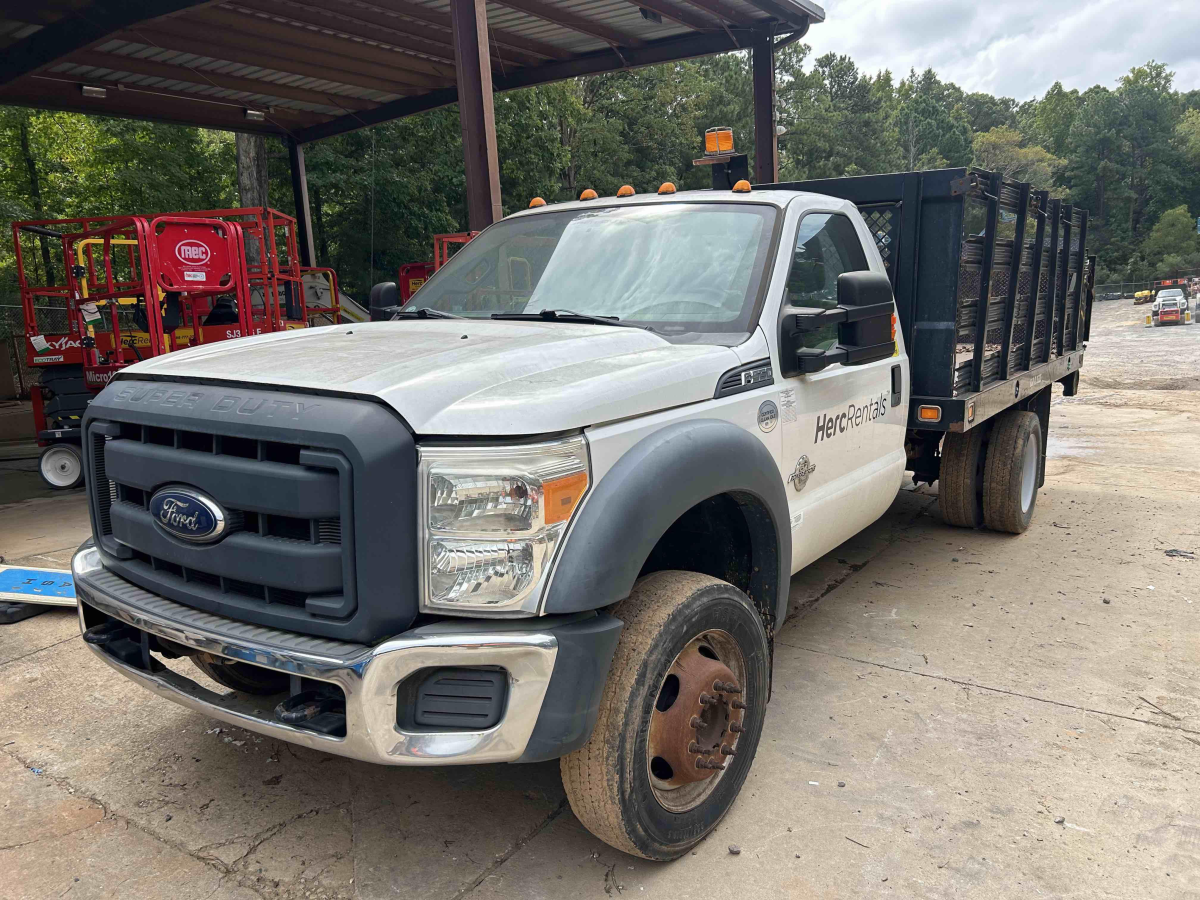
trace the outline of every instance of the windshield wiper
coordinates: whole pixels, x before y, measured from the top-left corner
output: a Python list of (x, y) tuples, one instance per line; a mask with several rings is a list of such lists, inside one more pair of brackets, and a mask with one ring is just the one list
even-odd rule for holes
[(535, 313), (491, 313), (491, 319), (506, 320), (522, 320), (529, 321), (534, 320), (575, 322), (583, 324), (595, 324), (622, 327), (642, 327), (632, 323), (622, 322), (615, 316), (600, 316), (577, 312), (565, 309), (544, 309)]
[(392, 307), (388, 309), (392, 312), (391, 321), (402, 317), (406, 318), (410, 317), (424, 319), (428, 318), (449, 319), (464, 318), (458, 315), (439, 310), (428, 308), (421, 308), (413, 310), (400, 307)]

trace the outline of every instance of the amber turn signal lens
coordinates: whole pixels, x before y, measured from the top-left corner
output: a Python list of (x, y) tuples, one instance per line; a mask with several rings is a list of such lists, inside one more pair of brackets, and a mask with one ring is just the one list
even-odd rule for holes
[(676, 193), (676, 186), (670, 182), (664, 182), (659, 188), (657, 193), (661, 195), (664, 194), (672, 194)]
[(597, 198), (597, 192), (593, 189), (584, 189), (580, 195), (580, 200), (583, 201), (593, 200)]
[(529, 208), (537, 208), (545, 206), (546, 202), (542, 197), (536, 197), (531, 200), (529, 204)]
[(588, 473), (584, 471), (549, 481), (543, 482), (544, 520), (547, 525), (568, 520), (588, 487)]
[(751, 185), (747, 180), (743, 179), (737, 182), (732, 188), (733, 192), (751, 192)]
[(939, 406), (920, 406), (918, 409), (918, 419), (921, 421), (935, 422), (940, 421), (943, 412)]
[(632, 196), (636, 193), (631, 185), (623, 185), (618, 190), (616, 196), (619, 197), (627, 197)]

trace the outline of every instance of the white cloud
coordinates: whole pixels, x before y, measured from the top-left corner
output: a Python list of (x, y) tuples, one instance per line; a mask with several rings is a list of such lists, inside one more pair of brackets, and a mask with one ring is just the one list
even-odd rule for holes
[(897, 78), (930, 67), (968, 91), (985, 91), (1024, 100), (1043, 94), (1055, 81), (1083, 90), (1097, 83), (1110, 87), (1132, 67), (1153, 59), (1167, 64), (1176, 74), (1175, 87), (1182, 90), (1200, 89), (1200, 3), (1195, 0), (1143, 0), (1139, 5), (1117, 0), (994, 0), (990, 3), (967, 0), (826, 0), (827, 21), (813, 26), (805, 40), (813, 49), (813, 58), (828, 52), (848, 54), (867, 73), (889, 68)]

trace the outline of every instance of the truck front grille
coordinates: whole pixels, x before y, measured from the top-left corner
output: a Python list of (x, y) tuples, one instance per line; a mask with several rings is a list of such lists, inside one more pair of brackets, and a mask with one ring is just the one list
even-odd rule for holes
[[(344, 521), (352, 521), (348, 490), (341, 490), (351, 467), (330, 467), (330, 456), (345, 461), (336, 451), (281, 441), (109, 420), (92, 429), (93, 498), (99, 531), (110, 538), (128, 578), (147, 588), (207, 607), (263, 608), (280, 605), (324, 617), (343, 618), (353, 613), (356, 605), (354, 567), (350, 547), (343, 547)], [(218, 502), (227, 514), (230, 532), (220, 542), (192, 547), (165, 534), (155, 525), (149, 506), (155, 490), (167, 484), (178, 484), (198, 489)]]
[[(93, 400), (82, 423), (93, 532), (103, 565), (114, 574), (174, 603), (277, 630), (370, 645), (407, 629), (417, 613), (417, 453), (413, 433), (392, 408), (368, 398), (294, 392), (241, 384), (119, 377)], [(150, 510), (154, 493), (169, 485), (204, 494), (220, 505), (229, 523), (225, 534), (210, 543), (186, 542), (156, 522)]]

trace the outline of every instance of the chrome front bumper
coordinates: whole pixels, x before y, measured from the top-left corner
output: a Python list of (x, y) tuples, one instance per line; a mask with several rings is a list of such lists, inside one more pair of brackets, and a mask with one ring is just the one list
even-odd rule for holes
[[(388, 765), (435, 765), (507, 762), (521, 757), (537, 722), (558, 654), (557, 637), (517, 620), (489, 622), (486, 630), (476, 622), (441, 623), (408, 631), (373, 647), (309, 637), (238, 622), (178, 604), (138, 588), (104, 568), (96, 548), (85, 545), (72, 560), (82, 628), (86, 630), (85, 605), (145, 632), (199, 651), (293, 675), (335, 684), (344, 692), (346, 703), (346, 737), (333, 737), (275, 721), (268, 699), (235, 693), (219, 694), (167, 668), (154, 673), (126, 664), (94, 645), (87, 645), (111, 667), (160, 696), (211, 717), (254, 732), (329, 753)], [(500, 666), (508, 673), (507, 703), (498, 725), (483, 731), (405, 731), (398, 728), (397, 687), (409, 676), (422, 668)]]

